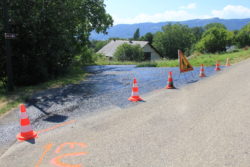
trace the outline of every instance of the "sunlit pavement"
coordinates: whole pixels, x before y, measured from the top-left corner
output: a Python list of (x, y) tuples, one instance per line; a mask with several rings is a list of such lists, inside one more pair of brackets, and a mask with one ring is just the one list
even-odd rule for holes
[[(249, 100), (250, 78), (247, 74), (247, 70), (250, 64), (249, 59), (232, 67), (223, 70), (216, 75), (175, 90), (157, 89), (147, 94), (141, 94), (146, 102), (140, 103), (123, 108), (116, 105), (111, 105), (110, 109), (99, 112), (86, 113), (81, 116), (66, 119), (57, 127), (53, 126), (34, 130), (40, 131), (39, 137), (32, 141), (26, 142), (17, 142), (10, 147), (0, 158), (1, 166), (70, 166), (78, 164), (81, 166), (104, 166), (108, 167), (127, 166), (155, 166), (159, 167), (172, 166), (182, 167), (191, 166), (234, 166), (247, 167), (250, 163), (250, 134), (249, 130), (250, 126), (249, 120), (250, 116), (249, 108), (250, 108)], [(122, 97), (116, 96), (115, 98), (122, 101)]]

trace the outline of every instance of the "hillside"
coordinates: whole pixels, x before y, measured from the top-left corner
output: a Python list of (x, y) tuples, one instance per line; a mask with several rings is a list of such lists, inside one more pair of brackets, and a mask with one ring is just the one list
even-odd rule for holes
[(128, 24), (119, 24), (112, 27), (108, 30), (108, 35), (100, 34), (95, 33), (97, 32), (92, 32), (91, 35), (90, 39), (93, 40), (105, 40), (112, 37), (127, 38), (131, 38), (133, 35), (136, 29), (139, 28), (140, 30), (140, 35), (143, 35), (149, 32), (156, 33), (154, 32), (161, 31), (161, 27), (169, 23), (173, 24), (176, 23), (184, 24), (190, 26), (188, 27), (205, 26), (206, 24), (213, 23), (221, 23), (225, 25), (229, 30), (238, 30), (242, 28), (245, 25), (250, 22), (250, 18), (246, 19), (226, 19), (212, 18), (210, 19), (198, 19), (183, 21), (171, 21), (167, 22), (151, 23)]

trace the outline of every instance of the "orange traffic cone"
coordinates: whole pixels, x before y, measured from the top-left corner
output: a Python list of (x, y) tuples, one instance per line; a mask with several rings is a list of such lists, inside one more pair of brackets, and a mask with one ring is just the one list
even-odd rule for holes
[(206, 77), (205, 72), (204, 74), (205, 69), (204, 71), (204, 65), (202, 63), (201, 65), (199, 77)]
[(21, 103), (20, 108), (21, 113), (20, 118), (21, 132), (16, 136), (18, 140), (22, 140), (21, 141), (33, 139), (38, 136), (36, 132), (32, 130), (30, 123), (30, 121), (26, 112), (26, 108), (24, 104), (22, 104)]
[(137, 85), (137, 81), (135, 77), (133, 83), (131, 98), (130, 96), (128, 99), (130, 101), (135, 102), (140, 101), (144, 101), (142, 100), (144, 99), (140, 98), (139, 93), (139, 89)]
[(227, 66), (231, 66), (230, 61), (229, 63), (229, 58), (227, 58), (226, 65)]
[(217, 60), (216, 65), (215, 71), (220, 71), (221, 69), (220, 70), (220, 65), (218, 61)]
[(172, 72), (169, 72), (168, 75), (168, 83), (166, 87), (166, 89), (175, 89), (175, 88), (173, 84)]

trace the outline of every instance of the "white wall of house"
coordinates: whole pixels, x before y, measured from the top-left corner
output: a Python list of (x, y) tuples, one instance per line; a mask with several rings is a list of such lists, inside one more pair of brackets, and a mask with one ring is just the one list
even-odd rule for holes
[(144, 46), (143, 49), (144, 52), (150, 52), (151, 54), (151, 60), (150, 58), (151, 61), (160, 60), (160, 55), (148, 44)]

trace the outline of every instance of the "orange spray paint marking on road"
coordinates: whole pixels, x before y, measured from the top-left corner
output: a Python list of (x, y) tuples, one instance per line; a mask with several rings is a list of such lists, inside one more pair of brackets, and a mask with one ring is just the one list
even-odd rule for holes
[(56, 125), (49, 128), (38, 131), (37, 133), (41, 133), (49, 131), (63, 126), (76, 122), (76, 120), (72, 120), (70, 121), (69, 121)]
[[(68, 157), (73, 157), (78, 156), (85, 155), (88, 153), (86, 152), (77, 152), (73, 153), (69, 153), (63, 154), (54, 158), (49, 162), (52, 162), (50, 163), (59, 167), (81, 167), (81, 164), (67, 164), (62, 162), (61, 159)], [(57, 149), (55, 151), (56, 154), (60, 153), (62, 149), (66, 146), (67, 146), (72, 149), (76, 147), (74, 146), (78, 146), (82, 148), (86, 148), (88, 146), (84, 143), (70, 142), (66, 143), (64, 143), (57, 147)]]
[(49, 152), (53, 145), (54, 144), (48, 144), (44, 146), (44, 151), (40, 158), (36, 164), (35, 167), (39, 167), (41, 164), (47, 152)]
[(60, 156), (53, 158), (51, 161), (52, 164), (57, 166), (60, 167), (82, 167), (81, 164), (68, 164), (61, 162), (61, 159), (64, 158), (72, 156), (76, 157), (75, 156), (87, 155), (86, 154), (88, 153), (84, 152), (79, 152), (75, 153), (70, 153), (64, 154)]
[(69, 146), (72, 150), (75, 146), (76, 145), (77, 145), (83, 148), (86, 148), (88, 146), (84, 143), (71, 142), (73, 143), (68, 142), (70, 143), (64, 143), (57, 147), (57, 150), (56, 148), (55, 153), (59, 153), (61, 150), (63, 148), (68, 145), (69, 145)]

